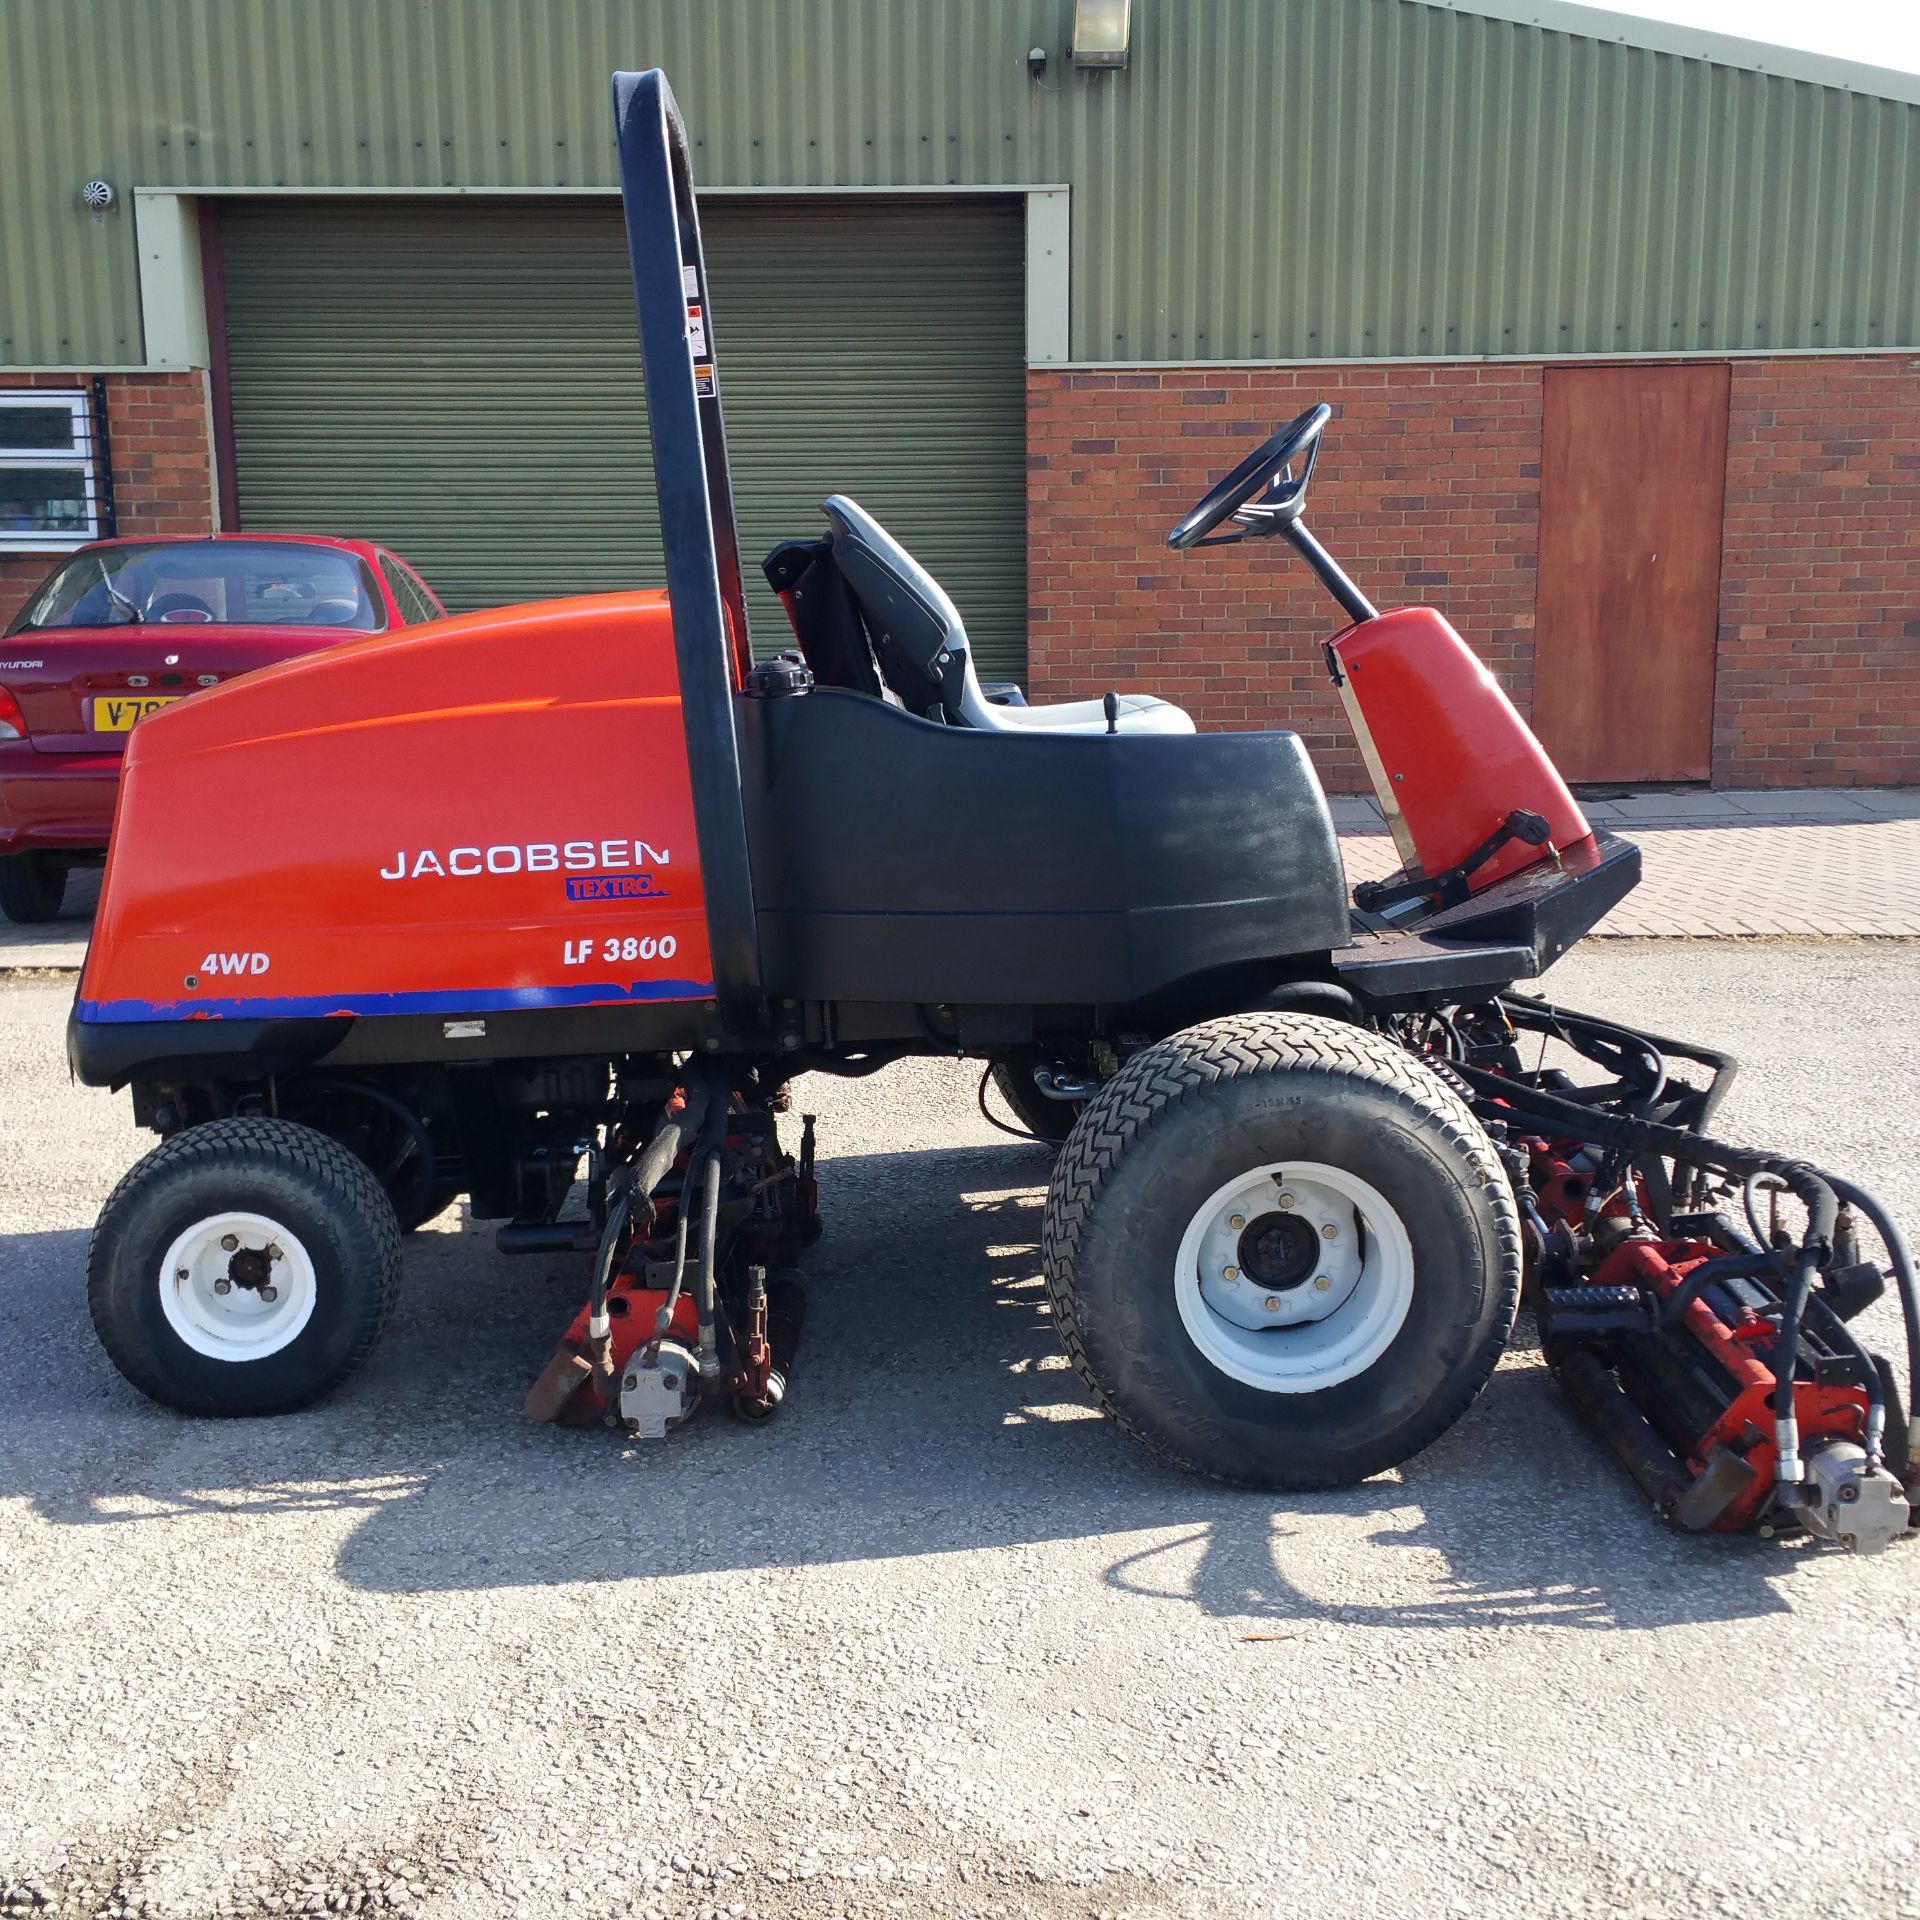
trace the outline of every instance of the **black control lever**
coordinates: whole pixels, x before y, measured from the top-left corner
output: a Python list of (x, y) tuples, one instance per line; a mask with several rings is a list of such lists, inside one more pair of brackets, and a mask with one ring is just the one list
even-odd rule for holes
[(1513, 841), (1536, 847), (1551, 846), (1551, 824), (1542, 814), (1517, 808), (1509, 813), (1504, 822), (1457, 864), (1434, 876), (1398, 881), (1364, 882), (1353, 888), (1354, 903), (1364, 912), (1377, 913), (1412, 900), (1429, 900), (1436, 910), (1457, 905), (1470, 898), (1470, 877)]

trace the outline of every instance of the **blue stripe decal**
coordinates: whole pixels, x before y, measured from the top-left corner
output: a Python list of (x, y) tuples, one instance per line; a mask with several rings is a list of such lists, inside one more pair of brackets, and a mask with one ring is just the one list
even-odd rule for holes
[(701, 1000), (713, 997), (712, 982), (662, 980), (630, 983), (570, 984), (565, 986), (381, 993), (351, 993), (335, 996), (279, 996), (181, 999), (166, 1002), (77, 1000), (74, 1017), (86, 1025), (210, 1019), (260, 1019), (340, 1016), (454, 1015), (570, 1007)]

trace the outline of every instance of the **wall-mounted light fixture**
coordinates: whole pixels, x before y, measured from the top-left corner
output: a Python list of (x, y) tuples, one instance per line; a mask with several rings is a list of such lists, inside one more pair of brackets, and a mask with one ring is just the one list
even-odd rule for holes
[(1076, 69), (1124, 69), (1129, 62), (1130, 0), (1075, 0), (1070, 58)]

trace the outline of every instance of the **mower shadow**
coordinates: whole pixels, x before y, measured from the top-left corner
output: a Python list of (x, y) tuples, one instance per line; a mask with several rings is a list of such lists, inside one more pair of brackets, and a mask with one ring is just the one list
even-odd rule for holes
[(119, 1382), (90, 1337), (81, 1300), (84, 1233), (0, 1236), (0, 1498), (24, 1496), (50, 1522), (94, 1526), (184, 1526), (323, 1510), (359, 1514), (337, 1551), (338, 1576), (363, 1591), (415, 1594), (593, 1581), (611, 1583), (1098, 1539), (1112, 1544), (1100, 1577), (1115, 1594), (1182, 1603), (1256, 1633), (1318, 1618), (1385, 1627), (1646, 1628), (1785, 1611), (1776, 1583), (1797, 1556), (1759, 1542), (1694, 1540), (1661, 1531), (1525, 1350), (1515, 1350), (1469, 1417), (1399, 1475), (1334, 1493), (1276, 1499), (1215, 1489), (1158, 1466), (1102, 1419), (1058, 1353), (1044, 1304), (1036, 1244), (1047, 1157), (1011, 1145), (839, 1157), (821, 1167), (829, 1233), (809, 1261), (812, 1307), (789, 1406), (764, 1430), (709, 1416), (661, 1445), (633, 1445), (602, 1431), (528, 1427), (518, 1413), (524, 1385), (579, 1302), (574, 1264), (501, 1259), (488, 1225), (449, 1220), (409, 1241), (407, 1301), (374, 1362), (326, 1405), (275, 1421), (191, 1423), (156, 1410)]

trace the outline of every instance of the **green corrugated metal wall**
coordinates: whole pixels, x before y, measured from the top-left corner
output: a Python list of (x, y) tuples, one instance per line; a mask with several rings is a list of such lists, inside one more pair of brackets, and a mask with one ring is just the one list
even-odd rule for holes
[[(410, 558), (455, 609), (663, 581), (626, 243), (616, 207), (600, 202), (411, 202), (228, 202), (221, 217), (238, 478), (243, 527), (368, 534)], [(1025, 586), (1022, 206), (1006, 195), (982, 199), (708, 201), (702, 216), (756, 642), (764, 653), (792, 636), (755, 563), (779, 539), (822, 531), (816, 503), (829, 491), (851, 492), (914, 550), (955, 596), (986, 672), (1024, 679)]]
[[(125, 210), (96, 223), (77, 204), (80, 180), (102, 172), (126, 189), (609, 187), (615, 178), (606, 77), (614, 66), (665, 65), (687, 111), (704, 184), (820, 186), (1067, 182), (1073, 190), (1072, 353), (1079, 359), (1159, 360), (1907, 346), (1920, 343), (1920, 106), (1401, 0), (1136, 0), (1131, 70), (1085, 77), (1065, 66), (1071, 0), (88, 0), (6, 0), (0, 77), (0, 363), (98, 366), (140, 358), (134, 242)], [(1055, 55), (1044, 87), (1029, 81), (1024, 56), (1037, 43)]]

